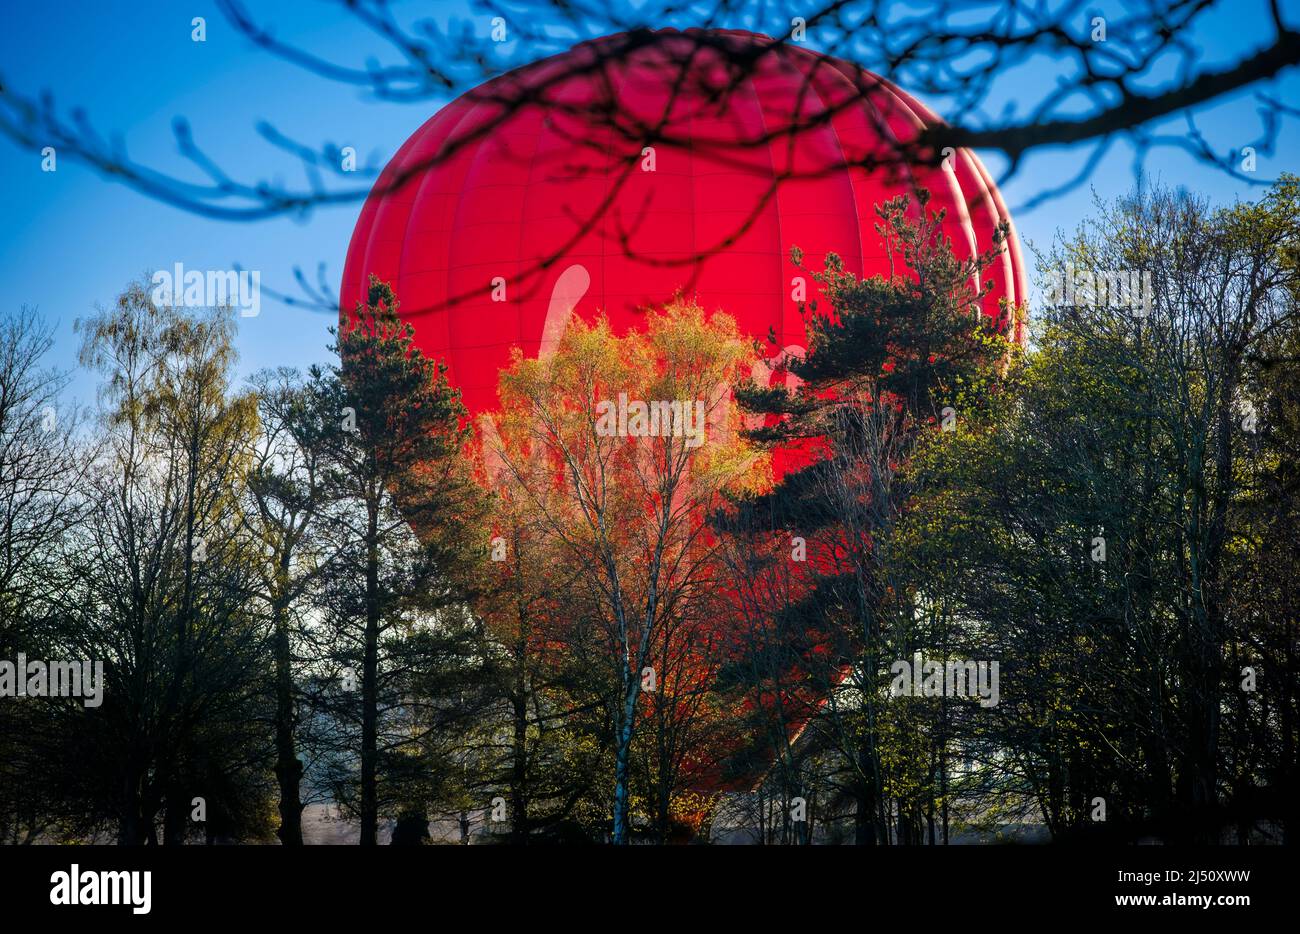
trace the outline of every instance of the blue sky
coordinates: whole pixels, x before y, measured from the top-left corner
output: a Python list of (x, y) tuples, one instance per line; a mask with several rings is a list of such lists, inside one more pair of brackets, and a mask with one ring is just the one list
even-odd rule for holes
[[(0, 76), (20, 94), (51, 90), (60, 108), (84, 107), (97, 130), (122, 133), (132, 156), (157, 168), (182, 168), (170, 130), (174, 116), (188, 117), (198, 142), (232, 174), (302, 183), (295, 161), (273, 150), (253, 129), (261, 119), (307, 144), (353, 145), (363, 161), (372, 154), (382, 162), (438, 107), (438, 101), (406, 105), (376, 102), (360, 90), (317, 78), (252, 46), (229, 25), (211, 2), (75, 1), (49, 0), (6, 10), (0, 34)], [(311, 278), (322, 261), (335, 289), (360, 203), (314, 211), (308, 218), (246, 223), (213, 221), (155, 202), (66, 159), (53, 174), (41, 172), (39, 146), (24, 150), (0, 138), (0, 181), (8, 221), (0, 232), (0, 275), (9, 285), (5, 302), (35, 306), (59, 327), (52, 364), (74, 368), (77, 344), (72, 321), (111, 300), (131, 278), (180, 262), (192, 269), (247, 268), (261, 270), (263, 286), (293, 292), (292, 270), (301, 265)], [(1084, 152), (1066, 149), (1038, 154), (1003, 189), (1023, 239), (1042, 245), (1089, 214), (1093, 190), (1104, 199), (1126, 193), (1134, 183), (1132, 149), (1121, 143), (1099, 165), (1087, 184), (1031, 210), (1017, 210), (1041, 191), (1059, 185), (1077, 171)], [(241, 373), (278, 365), (302, 366), (325, 359), (331, 316), (264, 299), (260, 316), (240, 320)], [(385, 50), (334, 7), (324, 2), (249, 3), (249, 9), (283, 36), (333, 59), (359, 64)], [(1190, 40), (1207, 65), (1225, 64), (1268, 38), (1265, 4), (1244, 0), (1214, 12)], [(1269, 87), (1250, 88), (1197, 115), (1198, 126), (1219, 151), (1247, 145), (1260, 134), (1255, 92), (1263, 90), (1290, 102), (1300, 100), (1300, 77), (1294, 70)], [(1181, 151), (1162, 149), (1148, 155), (1147, 172), (1169, 184), (1184, 185), (1219, 202), (1260, 196), (1261, 190), (1200, 164)], [(1025, 93), (1055, 82), (1055, 62), (1038, 59), (1000, 81), (988, 102), (989, 111), (1033, 102)], [(1300, 127), (1286, 123), (1273, 156), (1260, 155), (1258, 173), (1262, 179), (1300, 170)], [(439, 20), (470, 19), (479, 35), (488, 33), (488, 17), (455, 2), (396, 4), (399, 13)], [(82, 403), (93, 399), (95, 379), (79, 373), (72, 389)], [(206, 17), (207, 42), (191, 42), (191, 18)], [(774, 8), (774, 17), (800, 15), (799, 3)], [(1282, 4), (1292, 22), (1300, 22), (1300, 1)], [(1182, 117), (1164, 123), (1165, 132), (1182, 133)], [(982, 153), (996, 177), (1003, 169), (997, 157)], [(945, 102), (927, 100), (942, 116)]]

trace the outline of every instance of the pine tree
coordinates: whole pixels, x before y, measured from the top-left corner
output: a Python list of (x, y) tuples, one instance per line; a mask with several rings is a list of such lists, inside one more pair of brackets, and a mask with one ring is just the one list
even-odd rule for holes
[[(807, 354), (780, 359), (774, 375), (786, 385), (745, 385), (736, 393), (741, 404), (761, 422), (749, 432), (754, 439), (785, 450), (796, 466), (771, 495), (744, 510), (732, 533), (767, 538), (775, 528), (808, 541), (807, 569), (796, 605), (772, 604), (771, 614), (786, 630), (777, 640), (793, 650), (784, 663), (805, 675), (787, 695), (765, 707), (794, 718), (778, 725), (773, 755), (787, 757), (786, 738), (803, 725), (810, 702), (837, 697), (847, 685), (860, 703), (826, 703), (811, 734), (841, 752), (841, 780), (856, 803), (857, 842), (888, 842), (892, 808), (881, 748), (884, 712), (878, 673), (893, 653), (910, 655), (912, 600), (891, 557), (890, 534), (909, 496), (903, 470), (920, 440), (983, 403), (1009, 353), (1012, 308), (988, 317), (981, 308), (991, 284), (982, 281), (983, 272), (1003, 248), (1004, 227), (988, 252), (960, 261), (942, 234), (943, 213), (928, 211), (928, 193), (921, 191), (915, 211), (905, 195), (879, 205), (877, 231), (890, 262), (889, 273), (859, 280), (834, 253), (813, 276), (831, 309), (819, 314), (816, 300), (801, 308), (807, 331)], [(899, 838), (917, 833), (902, 812), (915, 810), (899, 802)], [(796, 247), (791, 258), (802, 269), (803, 255)]]
[(382, 758), (395, 750), (397, 740), (381, 744), (384, 711), (399, 713), (403, 683), (409, 688), (412, 669), (427, 661), (428, 650), (411, 657), (412, 640), (464, 623), (463, 605), (481, 568), (481, 504), (464, 455), (469, 434), (459, 392), (450, 386), (445, 366), (427, 358), (414, 346), (412, 326), (398, 318), (398, 301), (390, 286), (372, 278), (366, 303), (358, 305), (338, 329), (336, 347), (341, 363), (331, 387), (339, 426), (331, 451), (338, 496), (329, 514), (339, 560), (330, 598), (331, 609), (346, 638), (343, 660), (360, 668), (360, 769), (357, 807), (363, 846), (377, 842)]

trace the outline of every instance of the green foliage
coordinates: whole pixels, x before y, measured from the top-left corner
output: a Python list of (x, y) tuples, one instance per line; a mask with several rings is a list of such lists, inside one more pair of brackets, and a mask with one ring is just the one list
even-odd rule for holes
[[(1259, 803), (1291, 775), (1284, 750), (1294, 744), (1295, 699), (1283, 686), (1296, 675), (1281, 646), (1296, 633), (1269, 622), (1290, 598), (1274, 560), (1295, 550), (1273, 538), (1294, 503), (1295, 485), (1278, 484), (1266, 442), (1290, 444), (1288, 389), (1295, 371), (1296, 296), (1294, 180), (1285, 180), (1259, 203), (1215, 212), (1188, 197), (1158, 191), (1102, 208), (1093, 224), (1045, 260), (1049, 268), (1149, 270), (1157, 293), (1151, 310), (1055, 306), (1044, 310), (1035, 351), (1006, 374), (1007, 401), (927, 443), (911, 469), (917, 494), (899, 540), (926, 595), (948, 604), (965, 623), (967, 645), (1003, 658), (1004, 700), (975, 734), (1014, 763), (985, 770), (988, 807), (1037, 805), (1056, 835), (1101, 831), (1090, 818), (1092, 798), (1107, 798), (1109, 830), (1132, 838), (1147, 832), (1169, 840), (1218, 840), (1221, 826), (1237, 813), (1242, 836), (1256, 820), (1283, 821), (1286, 808)], [(1241, 670), (1252, 665), (1270, 672), (1259, 692), (1241, 690)], [(1253, 425), (1242, 405), (1252, 395), (1261, 416)]]

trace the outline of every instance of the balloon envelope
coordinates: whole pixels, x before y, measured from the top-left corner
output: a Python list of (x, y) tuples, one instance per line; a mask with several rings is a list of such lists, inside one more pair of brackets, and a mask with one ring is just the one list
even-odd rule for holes
[[(902, 151), (936, 116), (902, 90), (852, 64), (748, 32), (665, 31), (605, 37), (506, 74), (455, 99), (415, 132), (386, 167), (362, 210), (348, 252), (340, 297), (344, 313), (363, 299), (369, 273), (393, 284), (421, 351), (445, 361), (472, 414), (495, 407), (498, 374), (516, 345), (532, 356), (554, 346), (571, 314), (590, 319), (603, 309), (618, 334), (642, 324), (645, 306), (668, 302), (677, 292), (732, 315), (743, 332), (761, 340), (775, 334), (773, 353), (804, 345), (798, 286), (833, 251), (860, 277), (890, 269), (874, 207), (889, 198), (926, 188), (959, 258), (989, 249), (1006, 207), (976, 155), (958, 149), (937, 165)], [(1024, 263), (1013, 231), (1002, 255), (983, 275), (995, 284), (984, 311), (995, 315), (1001, 298), (1021, 303), (1026, 296)], [(794, 267), (789, 251), (797, 245), (805, 254), (805, 271)], [(814, 282), (804, 281), (808, 299), (817, 298)]]

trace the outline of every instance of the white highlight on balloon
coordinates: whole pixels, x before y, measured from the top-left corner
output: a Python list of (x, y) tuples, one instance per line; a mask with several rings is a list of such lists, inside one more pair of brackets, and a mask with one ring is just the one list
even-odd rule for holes
[(555, 353), (576, 307), (591, 286), (591, 276), (582, 264), (573, 264), (564, 270), (554, 286), (543, 328), (538, 357), (544, 361)]

